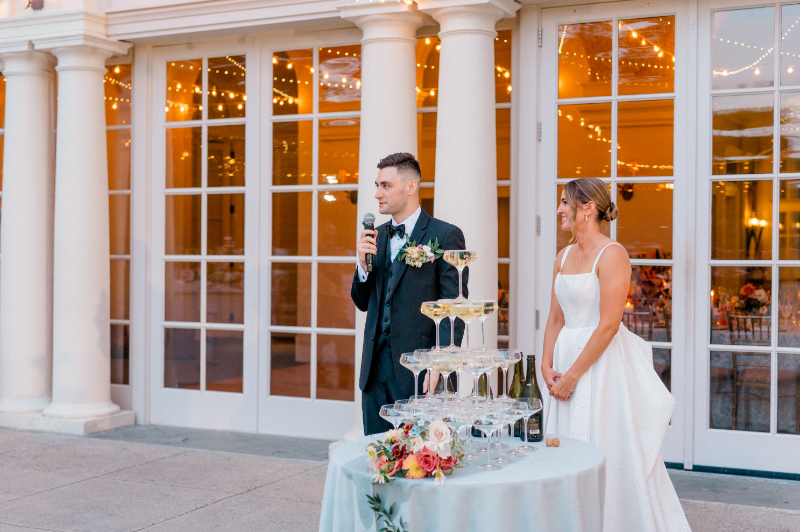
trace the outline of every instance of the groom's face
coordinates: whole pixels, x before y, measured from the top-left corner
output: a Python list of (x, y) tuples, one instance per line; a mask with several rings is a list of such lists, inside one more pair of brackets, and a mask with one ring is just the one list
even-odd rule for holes
[(409, 183), (399, 176), (395, 167), (387, 167), (380, 170), (375, 182), (377, 187), (375, 197), (378, 201), (379, 205), (379, 213), (386, 215), (392, 215), (403, 212), (409, 200)]

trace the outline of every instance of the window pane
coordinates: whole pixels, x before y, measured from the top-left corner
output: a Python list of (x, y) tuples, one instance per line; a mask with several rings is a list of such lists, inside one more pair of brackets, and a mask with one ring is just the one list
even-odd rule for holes
[(769, 260), (772, 256), (772, 181), (715, 181), (712, 185), (711, 259), (735, 260), (746, 259)]
[(434, 216), (434, 188), (420, 188), (420, 205), (422, 209), (426, 211), (430, 216)]
[(800, 37), (797, 32), (793, 33), (791, 31), (800, 18), (800, 4), (790, 4), (782, 6), (781, 11), (781, 83), (783, 86), (794, 85), (800, 85), (800, 71), (797, 70), (800, 65)]
[(312, 224), (308, 222), (312, 219), (312, 192), (288, 192), (286, 193), (274, 193), (272, 200), (272, 254), (281, 256), (292, 255), (311, 256), (311, 230)]
[(416, 70), (417, 107), (435, 107), (438, 103), (438, 87), (439, 57), (441, 46), (441, 40), (437, 37), (427, 37), (418, 40), (415, 48)]
[(420, 166), (423, 182), (433, 182), (435, 175), (436, 132), (437, 120), (437, 113), (417, 113), (417, 120), (418, 146), (418, 159)]
[(200, 195), (167, 195), (165, 199), (166, 203), (166, 220), (165, 229), (166, 233), (165, 244), (165, 251), (166, 255), (183, 254), (196, 255), (200, 253), (200, 228), (201, 199)]
[(611, 103), (601, 103), (597, 104), (580, 104), (558, 106), (558, 178), (595, 177), (610, 177), (611, 149)]
[(227, 323), (244, 324), (244, 264), (240, 262), (208, 262), (207, 267), (207, 299), (206, 320), (210, 323)]
[(780, 128), (780, 148), (781, 152), (780, 163), (780, 172), (800, 172), (800, 93), (796, 92), (781, 93)]
[(197, 329), (178, 329), (166, 328), (164, 332), (165, 337), (164, 368), (164, 388), (200, 389), (200, 337), (201, 331)]
[(209, 187), (224, 186), (245, 186), (245, 125), (235, 125), (233, 126), (208, 127), (208, 157), (207, 178)]
[(209, 194), (207, 200), (208, 222), (207, 229), (207, 254), (212, 255), (244, 255), (244, 221), (245, 215), (244, 210), (245, 194)]
[(104, 85), (105, 107), (106, 125), (116, 125), (131, 124), (131, 74), (132, 68), (130, 64), (127, 65), (117, 65), (107, 66), (107, 71), (104, 77)]
[(194, 322), (200, 322), (200, 295), (201, 285), (200, 262), (165, 262), (165, 321)]
[(606, 96), (611, 96), (612, 64), (612, 22), (602, 22), (559, 26), (558, 39), (559, 66), (558, 79), (558, 98), (572, 98)]
[(110, 348), (111, 368), (111, 384), (125, 385), (129, 384), (129, 325), (119, 324), (110, 324), (110, 338), (111, 344)]
[(782, 347), (800, 347), (800, 324), (798, 324), (800, 307), (800, 268), (794, 267), (779, 267), (779, 295), (778, 299), (779, 310), (778, 345)]
[(770, 432), (770, 354), (712, 351), (710, 358), (710, 428), (759, 432)]
[(671, 317), (672, 301), (671, 297), (672, 267), (668, 266), (654, 266), (632, 265), (631, 282), (622, 320), (623, 324), (632, 332), (649, 341), (667, 342), (671, 341)]
[(617, 204), (620, 212), (617, 221), (617, 239), (627, 250), (631, 258), (644, 258), (667, 259), (672, 257), (673, 183), (624, 183), (617, 185)]
[(358, 180), (358, 168), (360, 119), (319, 120), (319, 183), (324, 184), (356, 184)]
[(292, 326), (309, 327), (311, 323), (311, 263), (274, 263), (272, 264), (271, 287), (271, 325), (278, 326)]
[(509, 336), (509, 316), (510, 276), (510, 266), (507, 264), (498, 264), (498, 303), (499, 307), (498, 312), (498, 336)]
[(711, 343), (727, 345), (770, 345), (771, 331), (770, 303), (771, 281), (771, 269), (767, 267), (752, 267), (732, 266), (732, 267), (711, 267), (712, 306), (711, 319)]
[(243, 331), (235, 331), (207, 330), (206, 335), (206, 390), (234, 393), (243, 393)]
[(271, 333), (271, 361), (270, 384), (270, 395), (298, 397), (310, 397), (310, 384), (311, 336), (306, 334)]
[(800, 354), (778, 353), (778, 408), (777, 433), (800, 434)]
[(277, 52), (273, 55), (273, 115), (308, 114), (313, 113), (313, 49)]
[(112, 255), (117, 254), (130, 254), (130, 196), (126, 194), (122, 195), (115, 194), (109, 196), (110, 222), (110, 252)]
[(351, 336), (327, 335), (317, 335), (317, 387), (316, 398), (345, 401), (354, 401), (354, 374), (355, 352), (355, 339)]
[(273, 130), (273, 185), (286, 185), (311, 184), (313, 175), (312, 160), (313, 136), (313, 128), (312, 121), (302, 121), (298, 122), (276, 122), (272, 124)]
[(6, 91), (5, 78), (1, 73), (0, 75), (0, 129), (4, 128), (5, 108), (5, 95)]
[[(557, 252), (569, 245), (570, 241), (572, 238), (572, 234), (571, 230), (562, 230), (561, 228), (562, 222), (560, 217), (557, 217), (556, 228), (556, 252)], [(606, 236), (610, 237), (610, 223), (601, 223), (601, 233)], [(561, 193), (563, 192), (563, 185), (557, 185), (557, 191), (556, 204), (558, 205), (560, 202)]]
[[(2, 166), (3, 168), (2, 160), (3, 162), (4, 144), (4, 135), (0, 133), (0, 191), (2, 190), (3, 178), (3, 173)], [(0, 81), (1, 80), (5, 78), (0, 77)]]
[(674, 104), (673, 100), (622, 102), (618, 103), (618, 133), (617, 172), (619, 177), (668, 176), (673, 175), (673, 150)]
[(772, 173), (773, 135), (773, 94), (764, 94), (725, 96), (713, 97), (713, 156), (712, 171), (713, 175), (734, 174)]
[(114, 259), (110, 261), (110, 319), (130, 319), (130, 260)]
[(713, 90), (774, 86), (774, 25), (775, 12), (774, 7), (756, 8), (714, 12), (713, 25), (714, 30), (713, 63)]
[(357, 191), (353, 191), (320, 191), (318, 201), (319, 226), (318, 239), (318, 256), (356, 256), (353, 228), (358, 227), (357, 216)]
[(780, 246), (779, 258), (786, 260), (796, 260), (800, 259), (800, 180), (784, 180), (780, 182), (779, 246)]
[(345, 46), (319, 49), (320, 86), (319, 97), (319, 113), (332, 112), (355, 111), (360, 110), (361, 66), (361, 46), (357, 45)]
[(208, 115), (209, 119), (222, 118), (244, 117), (246, 101), (245, 86), (245, 68), (246, 60), (245, 55), (239, 56), (230, 56), (208, 59), (208, 77), (209, 89), (208, 100), (209, 110)]
[(184, 188), (201, 186), (201, 171), (202, 143), (201, 128), (176, 128), (166, 130), (166, 188)]
[(350, 291), (353, 279), (355, 268), (354, 264), (340, 264), (318, 263), (318, 288), (317, 323), (318, 327), (351, 329), (355, 328), (355, 307), (350, 296)]
[[(126, 190), (130, 189), (130, 177), (131, 163), (130, 156), (131, 134), (130, 130), (106, 131), (107, 141), (109, 183), (109, 189), (114, 190)], [(0, 162), (2, 159), (2, 136), (0, 136)]]
[(511, 109), (498, 109), (496, 112), (496, 132), (497, 172), (497, 180), (511, 180), (511, 150), (510, 146), (511, 128)]
[(619, 25), (618, 56), (619, 80), (619, 95), (674, 92), (675, 48), (675, 16), (626, 20), (620, 20)]
[(511, 101), (511, 67), (512, 45), (512, 34), (511, 30), (506, 30), (502, 31), (498, 31), (494, 43), (495, 79), (495, 93), (496, 103), (503, 103)]
[(506, 186), (501, 186), (497, 188), (498, 202), (498, 258), (510, 258), (510, 187)]
[(654, 369), (666, 387), (671, 391), (671, 349), (653, 348), (653, 361)]
[(167, 72), (166, 80), (167, 84), (166, 99), (166, 120), (170, 122), (202, 119), (202, 59), (168, 62), (166, 66)]

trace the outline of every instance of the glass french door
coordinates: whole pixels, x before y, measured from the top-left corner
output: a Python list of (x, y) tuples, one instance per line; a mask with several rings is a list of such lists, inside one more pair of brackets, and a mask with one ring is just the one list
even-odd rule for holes
[(248, 140), (252, 111), (248, 111), (247, 83), (258, 79), (258, 68), (252, 68), (247, 47), (224, 49), (217, 45), (206, 50), (178, 47), (161, 50), (153, 57), (153, 116), (152, 259), (150, 419), (151, 423), (254, 432), (257, 427), (257, 270), (256, 265), (257, 177), (248, 169), (257, 167), (257, 152)]
[(662, 450), (665, 461), (684, 464), (684, 387), (686, 279), (685, 256), (685, 219), (675, 215), (673, 205), (680, 205), (687, 193), (686, 162), (676, 155), (685, 151), (684, 136), (675, 134), (685, 128), (686, 59), (686, 15), (672, 3), (649, 3), (618, 2), (610, 6), (555, 8), (542, 10), (542, 60), (540, 108), (541, 130), (538, 209), (541, 214), (539, 309), (549, 309), (553, 262), (559, 249), (567, 246), (572, 234), (559, 231), (556, 210), (563, 185), (573, 179), (593, 177), (605, 180), (620, 211), (618, 221), (602, 225), (607, 234), (625, 246), (632, 262), (632, 278), (622, 323), (652, 345), (654, 369), (678, 401)]
[(700, 2), (698, 76), (698, 138), (707, 148), (699, 153), (697, 166), (698, 184), (698, 220), (701, 267), (697, 267), (697, 307), (703, 309), (703, 325), (698, 332), (695, 368), (698, 384), (695, 419), (695, 463), (711, 466), (800, 474), (800, 459), (796, 451), (800, 442), (800, 157), (797, 149), (800, 138), (800, 37), (795, 34), (800, 24), (800, 4), (727, 2)]

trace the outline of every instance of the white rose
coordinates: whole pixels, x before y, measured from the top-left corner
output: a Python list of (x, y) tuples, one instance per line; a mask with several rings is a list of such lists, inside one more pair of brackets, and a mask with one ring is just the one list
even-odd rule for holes
[(434, 444), (449, 443), (451, 436), (451, 430), (442, 420), (438, 420), (431, 423), (428, 428), (427, 435), (429, 440)]
[(424, 443), (423, 439), (421, 437), (417, 436), (412, 441), (412, 453), (416, 453), (422, 450), (425, 444)]
[(425, 245), (421, 248), (428, 254), (430, 254), (431, 250), (430, 246)]
[(433, 452), (437, 454), (440, 458), (445, 459), (449, 458), (451, 455), (451, 445), (449, 441), (448, 442), (438, 443), (429, 443), (428, 448)]

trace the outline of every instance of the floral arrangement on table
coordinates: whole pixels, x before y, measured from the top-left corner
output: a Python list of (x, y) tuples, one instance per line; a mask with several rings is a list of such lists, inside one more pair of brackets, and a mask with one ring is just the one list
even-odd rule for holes
[(405, 262), (408, 265), (419, 268), (423, 265), (429, 262), (433, 262), (437, 259), (441, 258), (444, 252), (440, 247), (437, 239), (433, 242), (429, 241), (427, 245), (418, 244), (414, 241), (407, 241), (405, 246), (399, 252), (398, 259)]
[(377, 442), (370, 443), (366, 448), (369, 467), (375, 474), (372, 483), (391, 484), (398, 478), (419, 479), (432, 476), (436, 485), (444, 484), (445, 474), (451, 474), (454, 468), (464, 467), (460, 460), (464, 455), (463, 444), (456, 434), (441, 420), (406, 424), (399, 429), (387, 431)]
[(730, 298), (730, 304), (732, 308), (739, 311), (743, 311), (751, 315), (763, 314), (768, 312), (771, 297), (770, 292), (761, 288), (757, 288), (751, 283), (747, 283), (739, 290), (739, 296), (735, 295)]

